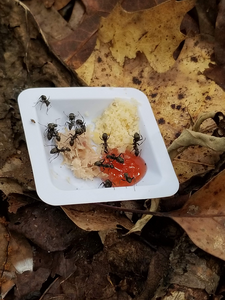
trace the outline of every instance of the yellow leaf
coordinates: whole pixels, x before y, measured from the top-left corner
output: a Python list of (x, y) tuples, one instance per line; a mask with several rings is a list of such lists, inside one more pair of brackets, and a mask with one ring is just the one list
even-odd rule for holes
[[(77, 70), (79, 76), (85, 81), (92, 73), (92, 79), (87, 83), (92, 86), (124, 86), (140, 88), (148, 97), (166, 145), (168, 146), (180, 135), (184, 128), (190, 128), (192, 117), (195, 121), (202, 112), (215, 111), (224, 111), (225, 93), (216, 83), (206, 78), (202, 73), (211, 61), (210, 57), (213, 51), (213, 45), (206, 42), (201, 41), (199, 37), (187, 39), (179, 57), (171, 69), (164, 73), (159, 73), (153, 70), (146, 58), (144, 54), (138, 53), (135, 59), (126, 60), (125, 64), (122, 68), (112, 56), (107, 44), (100, 42), (90, 58), (84, 65)], [(214, 165), (220, 155), (212, 150), (196, 148), (194, 149), (190, 148), (183, 153), (181, 157), (186, 162), (174, 161), (174, 167), (180, 183), (199, 173), (205, 172), (207, 165)], [(196, 159), (197, 164), (191, 163)], [(203, 162), (202, 166), (199, 162)]]
[(110, 43), (110, 50), (114, 59), (118, 62), (120, 66), (123, 66), (126, 58), (132, 59), (136, 57), (138, 51), (144, 53), (153, 69), (159, 72), (166, 72), (174, 63), (173, 53), (185, 37), (180, 31), (180, 24), (185, 14), (194, 6), (195, 0), (190, 0), (179, 2), (174, 0), (170, 0), (152, 8), (136, 12), (126, 12), (118, 3), (110, 15), (101, 22), (98, 38), (103, 43)]

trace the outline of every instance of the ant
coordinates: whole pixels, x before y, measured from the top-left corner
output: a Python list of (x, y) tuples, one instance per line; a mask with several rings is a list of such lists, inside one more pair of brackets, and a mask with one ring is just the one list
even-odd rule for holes
[(132, 142), (134, 152), (136, 157), (137, 156), (140, 154), (140, 150), (138, 149), (138, 145), (139, 146), (141, 145), (137, 142), (139, 142), (143, 140), (142, 134), (141, 136), (140, 134), (136, 132), (133, 137), (133, 144)]
[(129, 177), (128, 173), (124, 173), (125, 180), (129, 183), (131, 183), (134, 178), (135, 177), (130, 178), (132, 177)]
[(45, 113), (47, 113), (50, 107), (49, 108), (50, 105), (50, 101), (49, 100), (50, 96), (48, 99), (45, 95), (41, 95), (38, 100), (36, 104), (35, 103), (35, 107), (38, 103), (42, 103), (41, 104), (40, 110), (41, 109), (43, 104), (45, 104), (47, 108), (47, 112)]
[(114, 165), (112, 164), (108, 164), (110, 163), (104, 164), (104, 161), (106, 160), (103, 159), (99, 161), (96, 161), (94, 164), (94, 165), (99, 167), (106, 168), (114, 168)]
[(106, 188), (108, 188), (112, 187), (113, 183), (114, 184), (111, 180), (107, 179), (101, 183), (100, 186), (102, 185), (103, 186)]
[(67, 151), (71, 151), (71, 149), (67, 147), (58, 148), (56, 145), (55, 147), (50, 150), (50, 154), (56, 154), (58, 155), (54, 158), (57, 158), (61, 152), (63, 153)]
[(86, 131), (86, 126), (83, 120), (79, 119), (76, 120), (76, 126), (77, 124), (80, 128), (81, 129), (84, 131), (81, 133), (85, 133)]
[(108, 143), (107, 142), (110, 136), (111, 135), (106, 134), (108, 133), (104, 133), (103, 132), (102, 137), (99, 138), (104, 141), (102, 142), (104, 143), (102, 143), (104, 148), (104, 152), (107, 153), (108, 153)]
[(75, 134), (74, 135), (70, 134), (70, 143), (69, 141), (70, 146), (73, 146), (75, 141), (78, 137), (79, 134), (76, 133), (76, 129), (75, 132)]
[(70, 129), (71, 131), (74, 126), (75, 128), (75, 114), (74, 113), (70, 113), (69, 116), (67, 116), (69, 120), (69, 121), (66, 122), (66, 124), (68, 124), (69, 131)]
[(120, 163), (123, 164), (124, 162), (124, 158), (120, 155), (124, 155), (121, 153), (117, 156), (115, 154), (107, 155), (106, 158), (110, 159), (115, 160)]
[(57, 141), (60, 141), (61, 139), (57, 130), (56, 129), (56, 128), (58, 125), (54, 123), (48, 123), (46, 131), (47, 131), (47, 139), (50, 140), (54, 137), (55, 137)]
[(69, 142), (71, 147), (72, 146), (74, 145), (74, 141), (78, 138), (78, 136), (84, 133), (83, 129), (81, 128), (76, 128), (75, 131), (74, 135), (70, 134), (70, 142)]

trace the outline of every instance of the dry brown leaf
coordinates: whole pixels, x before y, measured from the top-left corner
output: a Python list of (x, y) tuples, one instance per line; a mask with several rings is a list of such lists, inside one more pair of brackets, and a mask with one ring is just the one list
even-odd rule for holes
[(89, 231), (99, 231), (112, 229), (117, 228), (117, 225), (121, 225), (127, 229), (132, 229), (132, 222), (125, 217), (116, 213), (112, 212), (112, 210), (108, 210), (99, 206), (92, 204), (86, 205), (77, 205), (61, 206), (63, 210), (72, 221), (79, 227), (84, 230)]
[(9, 243), (9, 236), (5, 220), (2, 218), (0, 218), (0, 289), (0, 299), (3, 299), (5, 296), (15, 284), (13, 279), (14, 276), (11, 274), (10, 269), (10, 265), (7, 264), (8, 255)]
[(16, 1), (27, 10), (30, 11), (37, 23), (37, 24), (42, 32), (43, 29), (44, 34), (44, 38), (46, 42), (52, 40), (58, 40), (62, 39), (73, 32), (69, 25), (67, 23), (57, 11), (54, 7), (48, 8), (46, 8), (43, 2), (44, 1), (39, 0), (33, 1), (18, 1), (20, 0)]
[[(31, 167), (30, 162), (29, 156), (25, 145), (24, 145), (20, 147), (19, 154), (17, 154), (7, 158), (4, 163), (4, 164), (0, 170), (0, 178), (7, 179), (7, 183), (14, 182), (14, 187), (17, 181), (18, 185), (21, 185), (21, 189), (35, 190), (35, 187), (33, 175)], [(14, 189), (13, 191), (12, 189), (11, 193), (15, 193)]]
[[(166, 72), (160, 74), (153, 69), (152, 64), (143, 53), (137, 52), (135, 58), (131, 59), (126, 59), (123, 67), (116, 61), (111, 52), (111, 44), (105, 39), (101, 39), (101, 31), (104, 29), (100, 29), (99, 34), (100, 38), (98, 40), (94, 51), (88, 60), (79, 68), (76, 71), (83, 81), (92, 86), (126, 86), (139, 88), (147, 95), (152, 106), (157, 121), (164, 139), (167, 146), (176, 138), (180, 135), (183, 129), (191, 126), (191, 118), (196, 119), (200, 113), (207, 111), (223, 111), (222, 101), (225, 97), (223, 90), (210, 80), (206, 79), (202, 74), (210, 62), (210, 57), (213, 51), (213, 45), (209, 43), (201, 41), (199, 37), (192, 38), (188, 38), (177, 60), (171, 69)], [(210, 149), (190, 149), (181, 155), (183, 162), (174, 160), (173, 164), (180, 181), (184, 182), (195, 174), (202, 173), (219, 159), (219, 155)], [(102, 24), (108, 22), (107, 29), (114, 21), (111, 15), (104, 19)], [(163, 11), (165, 4), (158, 6), (159, 14)], [(151, 22), (154, 28), (158, 27), (157, 19)], [(120, 39), (125, 30), (121, 30), (118, 34)], [(113, 45), (120, 43), (120, 40), (113, 40)], [(166, 51), (172, 55), (171, 49), (166, 49)], [(149, 47), (153, 43), (149, 39)], [(103, 37), (108, 34), (104, 32)], [(163, 36), (164, 32), (159, 33)], [(124, 56), (122, 51), (122, 60)], [(193, 162), (193, 154), (195, 158)]]
[(195, 193), (187, 202), (181, 210), (171, 213), (171, 217), (185, 230), (191, 239), (198, 247), (211, 254), (224, 260), (225, 260), (225, 254), (224, 250), (225, 244), (225, 213), (224, 215), (225, 207), (225, 203), (224, 199), (225, 191), (225, 169), (215, 177), (202, 188)]
[(7, 196), (8, 208), (8, 212), (16, 214), (18, 209), (31, 203), (36, 201), (28, 196), (20, 194), (16, 194), (10, 193), (11, 194)]
[[(69, 65), (73, 64), (77, 68), (85, 62), (92, 52), (95, 46), (97, 36), (96, 35), (97, 29), (98, 31), (101, 16), (107, 16), (114, 7), (118, 0), (94, 1), (86, 1), (88, 12), (88, 14), (83, 14), (82, 19), (73, 11), (72, 18), (76, 17), (76, 21), (71, 19), (69, 23), (67, 23), (54, 7), (47, 9), (41, 1), (42, 0), (34, 1), (22, 1), (24, 2), (18, 1), (25, 9), (30, 11), (36, 21), (46, 43), (50, 46), (54, 53), (60, 57), (64, 62)], [(80, 6), (79, 10), (82, 16), (83, 11)]]
[(89, 6), (91, 13), (83, 18), (82, 21), (76, 29), (72, 33), (68, 35), (63, 39), (59, 41), (50, 40), (50, 45), (56, 55), (60, 57), (66, 64), (74, 69), (79, 68), (88, 58), (91, 54), (94, 49), (96, 42), (97, 37), (97, 33), (99, 26), (101, 17), (106, 16), (110, 13), (116, 4), (117, 0), (106, 0), (108, 1), (92, 2), (93, 6)]
[(85, 9), (83, 5), (78, 1), (76, 1), (74, 5), (73, 11), (72, 12), (71, 17), (69, 21), (69, 25), (75, 30), (82, 21), (84, 17), (85, 13)]
[(87, 232), (82, 230), (76, 226), (75, 226), (73, 222), (65, 216), (64, 212), (59, 207), (47, 205), (40, 201), (39, 202), (35, 202), (20, 208), (16, 214), (11, 214), (9, 217), (10, 221), (9, 225), (9, 229), (16, 232), (21, 234), (31, 241), (36, 245), (45, 250), (53, 252), (56, 251), (62, 251), (66, 249), (70, 246), (72, 241), (75, 241), (87, 234)]
[[(117, 5), (111, 14), (107, 18), (102, 20), (98, 36), (99, 42), (110, 45), (109, 48), (113, 58), (118, 62), (120, 66), (123, 66), (125, 59), (132, 59), (136, 58), (137, 52), (143, 53), (146, 57), (151, 67), (159, 73), (167, 71), (174, 63), (173, 53), (179, 45), (184, 40), (184, 36), (180, 31), (180, 25), (185, 13), (193, 7), (195, 1), (191, 0), (179, 2), (171, 0), (153, 8), (133, 13), (129, 13), (123, 10), (120, 5)], [(171, 14), (177, 17), (175, 18), (171, 18)]]
[(1, 244), (0, 251), (0, 270), (3, 270), (5, 266), (7, 257), (8, 246), (9, 242), (8, 232), (6, 226), (5, 220), (2, 218), (0, 218), (0, 246)]
[[(139, 72), (139, 76), (128, 75), (128, 86), (132, 86), (132, 79), (136, 77), (138, 81), (133, 80), (133, 84), (137, 84), (137, 82), (142, 82), (141, 78), (146, 76), (143, 65), (148, 66), (148, 73), (153, 71), (164, 72), (168, 70), (174, 63), (173, 53), (185, 37), (180, 31), (180, 24), (186, 12), (193, 7), (195, 1), (190, 0), (179, 2), (171, 0), (150, 9), (137, 12), (127, 12), (118, 4), (109, 16), (101, 21), (98, 37), (95, 49), (90, 58), (75, 72), (89, 85), (94, 85), (94, 83), (100, 86), (103, 84), (111, 86), (115, 85), (122, 86), (127, 86), (126, 80), (122, 75), (126, 72), (136, 73), (134, 69)], [(142, 54), (142, 66), (138, 66), (138, 52)], [(71, 61), (70, 65), (76, 69), (76, 64)], [(171, 19), (171, 15), (177, 16)], [(136, 62), (131, 61), (135, 58)]]
[(15, 284), (16, 273), (22, 273), (27, 270), (32, 271), (33, 269), (33, 258), (32, 249), (30, 245), (26, 239), (16, 234), (9, 234), (5, 220), (1, 218), (0, 221), (0, 275), (0, 285), (1, 289), (0, 296), (2, 300), (9, 291)]
[(225, 3), (224, 1), (220, 1), (218, 5), (218, 12), (215, 25), (215, 60), (217, 64), (222, 65), (224, 66), (225, 62), (224, 53), (224, 43), (225, 33), (223, 29), (224, 27), (225, 22), (224, 18), (225, 10)]
[(30, 244), (26, 238), (25, 237), (14, 232), (11, 232), (9, 246), (10, 250), (9, 254), (8, 261), (11, 265), (11, 270), (15, 270), (16, 273), (21, 274), (26, 271), (33, 271), (33, 252)]
[(208, 68), (204, 71), (204, 75), (208, 78), (214, 80), (221, 88), (225, 90), (225, 84), (224, 80), (225, 76), (225, 67), (224, 65), (220, 66), (216, 65), (210, 65), (210, 68)]
[(66, 6), (70, 1), (71, 0), (54, 0), (54, 4), (53, 5), (56, 10), (59, 10)]
[(165, 0), (160, 1), (152, 0), (139, 0), (133, 1), (127, 0), (123, 0), (121, 6), (122, 6), (124, 10), (131, 12), (136, 11), (147, 9), (148, 9), (155, 6), (160, 3), (167, 1)]
[(5, 178), (1, 178), (0, 183), (0, 189), (6, 196), (10, 194), (10, 193), (23, 194), (23, 190), (21, 186), (18, 182), (13, 179)]
[[(108, 45), (99, 41), (93, 53), (83, 66), (76, 70), (78, 74), (88, 85), (95, 86), (126, 86), (139, 88), (148, 96), (162, 135), (167, 146), (176, 138), (180, 135), (184, 128), (190, 128), (192, 117), (195, 121), (201, 113), (208, 111), (223, 111), (224, 108), (222, 104), (225, 97), (224, 91), (214, 82), (205, 78), (202, 73), (208, 66), (213, 49), (213, 45), (206, 42), (201, 41), (199, 37), (187, 39), (181, 52), (177, 60), (171, 69), (164, 73), (160, 74), (154, 71), (144, 55), (138, 52), (135, 59), (126, 60), (124, 67), (121, 67), (112, 56)], [(205, 171), (205, 165), (213, 165), (218, 159), (219, 155), (211, 150), (207, 149), (188, 149), (181, 157), (187, 162), (174, 161), (173, 165), (181, 183), (194, 175)], [(195, 156), (195, 160), (203, 163), (203, 165), (190, 163), (187, 161), (193, 161), (193, 155)]]

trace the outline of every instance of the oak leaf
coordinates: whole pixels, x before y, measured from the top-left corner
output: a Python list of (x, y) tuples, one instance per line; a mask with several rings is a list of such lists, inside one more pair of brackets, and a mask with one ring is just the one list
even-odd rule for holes
[[(100, 86), (104, 85), (115, 86), (129, 86), (138, 88), (144, 92), (148, 97), (161, 132), (167, 146), (180, 135), (184, 128), (191, 128), (191, 119), (196, 120), (201, 113), (209, 111), (223, 111), (222, 101), (225, 97), (224, 91), (214, 82), (205, 78), (202, 73), (210, 62), (210, 56), (213, 50), (212, 45), (202, 41), (198, 37), (186, 39), (184, 46), (179, 57), (171, 69), (166, 72), (160, 74), (154, 71), (144, 55), (139, 53), (135, 59), (131, 60), (127, 60), (123, 68), (114, 60), (106, 44), (98, 42), (95, 51), (88, 61), (80, 68), (76, 70), (83, 80), (92, 86)], [(219, 155), (212, 150), (195, 148), (190, 148), (183, 153), (181, 158), (185, 162), (179, 161), (172, 162), (181, 183), (196, 174), (204, 172), (206, 168), (210, 169), (209, 165), (214, 165), (218, 159)], [(211, 124), (203, 124), (202, 130)], [(199, 162), (196, 164), (193, 161)]]

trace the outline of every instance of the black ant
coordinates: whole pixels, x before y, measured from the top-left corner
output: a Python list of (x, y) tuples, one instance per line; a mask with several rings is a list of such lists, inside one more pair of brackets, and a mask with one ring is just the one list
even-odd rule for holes
[(137, 156), (140, 154), (140, 150), (138, 149), (138, 145), (139, 146), (141, 145), (137, 142), (139, 142), (143, 140), (142, 134), (141, 136), (140, 134), (136, 132), (133, 137), (133, 144), (132, 142), (134, 152), (136, 157)]
[(108, 143), (107, 142), (110, 136), (111, 135), (106, 134), (108, 133), (103, 133), (101, 138), (100, 136), (100, 139), (104, 141), (102, 142), (104, 143), (102, 143), (104, 148), (104, 152), (106, 153), (110, 152), (108, 150)]
[(110, 159), (115, 160), (120, 163), (123, 164), (124, 162), (124, 158), (120, 155), (124, 155), (121, 153), (117, 156), (115, 154), (107, 155), (106, 158)]
[(94, 165), (99, 167), (106, 168), (114, 168), (114, 165), (112, 164), (108, 164), (110, 163), (104, 164), (104, 161), (106, 160), (103, 159), (99, 161), (96, 161), (94, 164)]
[(77, 124), (80, 128), (81, 129), (84, 131), (81, 133), (85, 133), (86, 131), (86, 126), (83, 120), (79, 119), (76, 120), (76, 126)]
[(74, 141), (78, 138), (78, 136), (84, 133), (82, 128), (76, 128), (75, 131), (74, 135), (70, 134), (70, 143), (69, 141), (71, 147), (72, 146), (74, 145)]
[(69, 120), (69, 121), (66, 122), (66, 124), (68, 124), (69, 131), (70, 129), (71, 131), (74, 126), (75, 128), (75, 114), (74, 113), (70, 113), (69, 116), (67, 116)]
[(54, 123), (48, 123), (46, 131), (47, 131), (47, 139), (50, 140), (54, 137), (55, 137), (57, 141), (60, 141), (61, 139), (57, 130), (56, 129), (58, 125)]
[(47, 108), (47, 113), (50, 107), (49, 108), (50, 105), (50, 101), (49, 100), (50, 96), (48, 99), (45, 95), (41, 95), (38, 100), (36, 104), (35, 103), (35, 107), (38, 103), (42, 103), (41, 104), (40, 110), (41, 109), (43, 104), (45, 104)]
[(50, 150), (50, 154), (56, 154), (58, 155), (54, 158), (57, 158), (61, 152), (62, 153), (63, 153), (67, 151), (71, 151), (71, 149), (67, 147), (58, 148), (56, 145), (55, 147)]
[(100, 186), (102, 185), (103, 186), (106, 188), (108, 188), (112, 187), (113, 183), (114, 184), (111, 180), (107, 179), (101, 183)]
[(70, 134), (70, 143), (69, 141), (70, 146), (73, 146), (74, 145), (74, 141), (77, 139), (79, 134), (76, 133), (76, 130), (74, 135)]
[(129, 177), (128, 173), (124, 173), (125, 180), (129, 183), (131, 183), (134, 178), (135, 177), (130, 178), (132, 177)]

